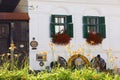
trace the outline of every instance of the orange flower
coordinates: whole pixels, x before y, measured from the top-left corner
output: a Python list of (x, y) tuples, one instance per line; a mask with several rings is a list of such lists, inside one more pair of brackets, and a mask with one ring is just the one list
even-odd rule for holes
[(94, 56), (92, 56), (92, 59), (96, 57)]
[(115, 56), (115, 59), (117, 59), (119, 58)]
[(85, 56), (90, 56), (90, 53), (89, 53)]
[(51, 43), (48, 45), (51, 47), (53, 47), (53, 44)]
[(94, 44), (94, 41), (90, 41), (90, 44)]
[(46, 56), (47, 52), (45, 51), (41, 54), (45, 54)]

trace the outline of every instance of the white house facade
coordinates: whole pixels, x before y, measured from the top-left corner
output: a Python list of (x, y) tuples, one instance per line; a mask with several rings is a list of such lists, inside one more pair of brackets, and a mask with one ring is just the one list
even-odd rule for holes
[[(51, 62), (53, 61), (57, 61), (59, 55), (60, 56), (62, 57), (68, 62), (71, 57), (74, 54), (68, 50), (68, 46), (66, 45), (59, 45), (52, 43), (51, 30), (51, 26), (53, 15), (56, 16), (55, 19), (55, 21), (60, 20), (56, 18), (58, 17), (65, 16), (65, 17), (70, 16), (71, 16), (71, 20), (70, 24), (72, 24), (72, 35), (71, 39), (69, 43), (69, 49), (74, 52), (73, 53), (79, 49), (85, 52), (84, 53), (83, 55), (90, 61), (92, 58), (92, 57), (98, 55), (96, 54), (100, 54), (102, 58), (104, 58), (107, 64), (107, 68), (114, 68), (116, 65), (119, 69), (120, 67), (120, 58), (119, 60), (120, 52), (120, 47), (119, 43), (120, 39), (120, 30), (119, 32), (120, 26), (119, 28), (120, 22), (120, 1), (118, 0), (103, 0), (101, 1), (95, 0), (90, 1), (88, 0), (43, 0), (28, 0), (28, 13), (30, 18), (29, 25), (29, 41), (30, 45), (29, 49), (30, 67), (30, 69), (37, 70), (43, 70), (47, 67), (45, 66), (49, 67)], [(103, 31), (104, 37), (102, 43), (97, 45), (91, 45), (86, 43), (86, 39), (84, 36), (84, 21), (83, 17), (91, 17), (91, 16), (96, 18), (96, 19), (100, 17), (104, 17), (104, 33)], [(59, 32), (57, 27), (56, 29), (55, 27), (55, 33)], [(40, 58), (44, 56), (44, 57), (46, 59)], [(79, 53), (82, 54), (82, 52)]]

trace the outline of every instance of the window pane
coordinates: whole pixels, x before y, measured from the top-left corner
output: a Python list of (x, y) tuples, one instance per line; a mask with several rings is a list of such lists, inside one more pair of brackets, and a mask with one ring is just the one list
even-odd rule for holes
[(88, 26), (88, 32), (97, 32), (96, 27), (97, 26)]
[(55, 23), (58, 23), (58, 18), (55, 18)]
[(59, 31), (59, 25), (55, 25), (55, 33), (56, 35)]
[(98, 23), (98, 18), (90, 17), (88, 17), (87, 22), (89, 25), (97, 25)]
[(63, 33), (64, 31), (64, 26), (62, 24), (60, 27), (60, 33)]
[(91, 19), (91, 24), (96, 24), (96, 19), (94, 18)]
[(64, 23), (64, 18), (61, 18), (61, 23)]
[(64, 26), (62, 25), (55, 25), (55, 31), (56, 35), (58, 33), (63, 33), (64, 31)]
[(56, 17), (55, 19), (55, 23), (60, 24), (62, 23), (63, 25), (65, 22), (64, 17)]

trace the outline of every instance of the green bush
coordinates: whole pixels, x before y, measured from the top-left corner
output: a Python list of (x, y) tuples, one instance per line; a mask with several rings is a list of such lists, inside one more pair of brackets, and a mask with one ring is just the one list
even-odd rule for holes
[(56, 68), (52, 69), (49, 73), (46, 69), (46, 71), (43, 71), (36, 73), (34, 71), (31, 73), (29, 73), (29, 68), (28, 70), (29, 66), (27, 61), (29, 60), (27, 60), (23, 63), (24, 65), (24, 67), (22, 68), (17, 68), (17, 67), (15, 64), (12, 70), (10, 68), (10, 62), (6, 62), (2, 65), (0, 67), (0, 80), (120, 80), (120, 76), (116, 74), (112, 74), (103, 72), (98, 72), (94, 69), (89, 67), (85, 68), (87, 67), (80, 69), (74, 69), (76, 70), (70, 69), (59, 68)]

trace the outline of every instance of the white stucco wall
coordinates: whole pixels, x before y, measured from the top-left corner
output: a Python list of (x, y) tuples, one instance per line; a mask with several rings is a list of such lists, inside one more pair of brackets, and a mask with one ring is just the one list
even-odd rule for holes
[[(112, 48), (112, 54), (118, 57), (120, 56), (120, 44), (119, 46), (120, 36), (119, 28), (120, 22), (120, 7), (118, 2), (117, 2), (118, 0), (113, 1), (113, 6), (111, 1), (105, 0), (103, 1), (106, 1), (106, 4), (101, 2), (101, 3), (94, 4), (89, 2), (88, 0), (88, 3), (85, 3), (86, 0), (82, 2), (81, 2), (77, 0), (75, 2), (64, 0), (56, 1), (58, 0), (54, 1), (40, 0), (42, 1), (36, 0), (29, 0), (28, 5), (28, 11), (30, 18), (30, 41), (32, 41), (32, 38), (35, 37), (39, 44), (36, 50), (32, 50), (30, 46), (30, 67), (36, 70), (43, 69), (46, 67), (41, 67), (39, 66), (39, 62), (36, 61), (36, 54), (41, 51), (46, 51), (48, 52), (47, 57), (47, 62), (45, 62), (45, 65), (48, 66), (53, 59), (52, 57), (52, 53), (50, 48), (49, 45), (51, 41), (50, 34), (50, 18), (51, 14), (59, 14), (68, 15), (72, 15), (73, 22), (74, 28), (74, 36), (71, 41), (70, 43), (75, 45), (73, 49), (73, 50), (77, 50), (80, 46), (81, 47), (85, 48), (85, 54), (91, 53), (90, 54), (90, 59), (92, 56), (96, 56), (97, 54), (101, 54), (101, 55), (106, 61), (108, 63), (107, 56), (108, 57), (105, 51), (106, 50), (109, 48)], [(105, 16), (106, 28), (106, 37), (103, 41), (102, 45), (94, 46), (94, 47), (92, 46), (84, 45), (85, 41), (85, 39), (83, 39), (82, 24), (82, 17), (87, 15), (92, 16)], [(62, 56), (67, 60), (69, 59), (70, 55), (66, 49), (64, 47), (66, 46), (61, 46), (55, 45), (55, 60), (56, 60), (58, 55)], [(120, 67), (120, 59), (118, 59), (115, 61), (118, 67)], [(107, 65), (108, 68), (112, 68), (111, 66)], [(117, 5), (115, 5), (116, 3)], [(94, 3), (94, 0), (93, 1)]]

